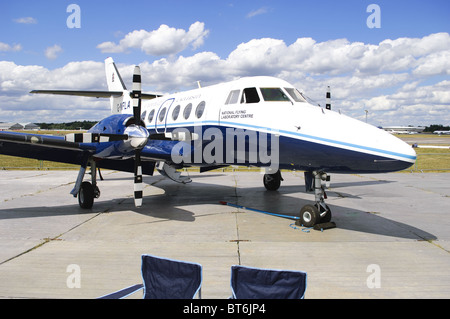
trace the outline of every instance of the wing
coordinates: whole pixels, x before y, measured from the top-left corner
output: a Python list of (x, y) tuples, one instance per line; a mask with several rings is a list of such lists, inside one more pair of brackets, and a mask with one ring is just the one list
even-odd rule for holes
[[(134, 172), (134, 158), (117, 152), (110, 151), (118, 148), (117, 145), (127, 138), (127, 135), (115, 134), (82, 133), (72, 134), (65, 136), (57, 136), (12, 132), (0, 132), (0, 154), (33, 159), (50, 161), (78, 165), (84, 165), (87, 158), (93, 157), (96, 161), (97, 167), (121, 171), (130, 172)], [(154, 168), (157, 161), (170, 162), (173, 147), (178, 143), (177, 141), (157, 140), (150, 140), (142, 150), (141, 155), (143, 162), (142, 169), (144, 174), (149, 175), (153, 175)]]

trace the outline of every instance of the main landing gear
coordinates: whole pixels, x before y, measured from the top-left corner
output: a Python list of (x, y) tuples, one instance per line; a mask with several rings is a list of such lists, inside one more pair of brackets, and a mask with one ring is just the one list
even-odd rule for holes
[(270, 191), (275, 191), (280, 187), (281, 183), (281, 181), (283, 181), (280, 170), (276, 171), (278, 172), (271, 174), (267, 174), (269, 173), (264, 174), (263, 181), (265, 188)]
[[(329, 188), (330, 176), (324, 172), (316, 171), (305, 171), (305, 184), (307, 192), (314, 192), (315, 196), (315, 203), (303, 206), (300, 212), (300, 218), (296, 223), (305, 227), (312, 227), (316, 225), (330, 222), (332, 216), (330, 208), (326, 205), (325, 200), (327, 198), (325, 188)], [(265, 188), (270, 191), (274, 191), (279, 188), (282, 180), (281, 172), (279, 170), (275, 173), (271, 174), (265, 174), (263, 180)]]
[[(94, 199), (99, 198), (100, 196), (100, 191), (97, 185), (97, 171), (96, 164), (94, 160), (89, 160), (90, 165), (91, 169), (91, 182), (83, 181), (86, 170), (87, 164), (81, 166), (77, 179), (75, 186), (71, 192), (74, 197), (78, 197), (78, 202), (80, 207), (84, 209), (90, 209), (93, 207)], [(101, 174), (99, 174), (101, 178), (102, 180)]]

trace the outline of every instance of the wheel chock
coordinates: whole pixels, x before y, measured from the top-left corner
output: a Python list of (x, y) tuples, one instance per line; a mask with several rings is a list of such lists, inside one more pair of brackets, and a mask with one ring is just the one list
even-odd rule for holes
[(327, 222), (325, 223), (321, 223), (314, 225), (313, 229), (322, 231), (326, 229), (336, 228), (336, 223), (334, 222)]

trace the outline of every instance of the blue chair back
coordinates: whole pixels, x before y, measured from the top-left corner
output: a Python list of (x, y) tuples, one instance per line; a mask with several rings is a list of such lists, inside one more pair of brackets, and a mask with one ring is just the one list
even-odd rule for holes
[(144, 286), (144, 299), (191, 299), (200, 294), (202, 282), (202, 267), (200, 264), (181, 261), (147, 255), (142, 255), (142, 275)]
[(255, 268), (234, 265), (231, 269), (231, 280), (232, 298), (239, 299), (303, 299), (305, 294), (306, 289), (307, 273), (301, 271), (279, 270)]

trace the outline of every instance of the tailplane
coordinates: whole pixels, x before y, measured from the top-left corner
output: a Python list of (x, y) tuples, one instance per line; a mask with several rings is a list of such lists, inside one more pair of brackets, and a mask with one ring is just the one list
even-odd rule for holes
[[(112, 58), (110, 57), (105, 60), (105, 68), (108, 90), (109, 91), (85, 91), (63, 90), (34, 90), (29, 93), (38, 94), (46, 94), (65, 95), (78, 96), (102, 98), (110, 98), (110, 106), (112, 114), (123, 113), (128, 113), (132, 112), (132, 99), (129, 92), (126, 87)], [(161, 96), (162, 95), (142, 93), (141, 95), (141, 99), (153, 99)]]

